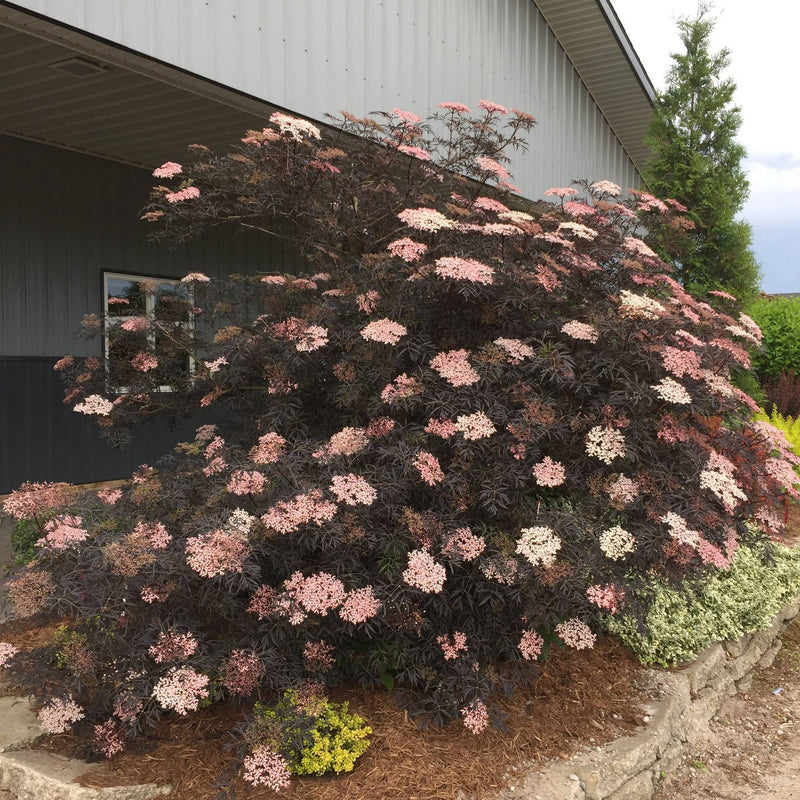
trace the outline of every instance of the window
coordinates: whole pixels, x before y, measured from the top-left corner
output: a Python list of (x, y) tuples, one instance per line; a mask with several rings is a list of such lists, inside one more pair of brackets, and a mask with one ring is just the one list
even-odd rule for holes
[(138, 378), (145, 374), (153, 378), (153, 388), (169, 392), (173, 385), (191, 376), (194, 368), (194, 360), (191, 356), (194, 326), (193, 295), (190, 287), (177, 280), (107, 272), (104, 275), (104, 297), (105, 329), (104, 344), (109, 385), (117, 392), (124, 392), (134, 376)]

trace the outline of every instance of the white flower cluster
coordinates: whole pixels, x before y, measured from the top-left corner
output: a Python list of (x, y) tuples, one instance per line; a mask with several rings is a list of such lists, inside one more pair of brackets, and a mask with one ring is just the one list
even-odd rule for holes
[(658, 396), (658, 397), (666, 402), (677, 404), (690, 404), (692, 401), (692, 397), (683, 385), (671, 378), (665, 377), (658, 384), (650, 386)]
[(554, 564), (556, 556), (562, 545), (561, 541), (551, 528), (544, 526), (536, 526), (529, 528), (523, 528), (521, 532), (522, 536), (518, 539), (516, 552), (524, 556), (534, 566), (550, 567)]
[(599, 538), (599, 544), (601, 549), (606, 556), (613, 560), (619, 560), (635, 550), (636, 544), (635, 537), (628, 531), (619, 526), (614, 526), (602, 532)]
[(586, 451), (588, 455), (593, 456), (607, 464), (611, 464), (615, 457), (626, 457), (626, 443), (624, 435), (617, 429), (607, 426), (594, 426), (586, 436)]
[(701, 488), (708, 489), (714, 493), (722, 502), (727, 511), (731, 511), (735, 508), (739, 501), (746, 501), (748, 496), (741, 490), (732, 476), (721, 471), (713, 470), (705, 470), (700, 473), (700, 484)]
[(624, 316), (635, 317), (647, 319), (658, 319), (662, 314), (667, 313), (665, 307), (654, 299), (623, 289), (620, 293), (621, 308)]

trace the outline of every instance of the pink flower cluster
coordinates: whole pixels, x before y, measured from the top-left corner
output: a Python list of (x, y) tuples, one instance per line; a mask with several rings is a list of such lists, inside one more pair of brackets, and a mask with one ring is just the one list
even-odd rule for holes
[(609, 611), (612, 615), (617, 612), (620, 603), (624, 600), (625, 594), (624, 589), (616, 587), (612, 584), (603, 585), (597, 584), (588, 587), (586, 591), (587, 597), (591, 603), (595, 604), (600, 608)]
[(455, 227), (454, 223), (439, 211), (425, 207), (415, 208), (417, 209), (406, 208), (398, 214), (399, 219), (409, 227), (419, 230), (430, 232), (436, 232), (443, 229), (447, 229)]
[(467, 652), (468, 650), (466, 634), (457, 631), (451, 636), (444, 634), (437, 636), (437, 642), (440, 646), (445, 660), (454, 660), (458, 658), (462, 652)]
[(400, 258), (408, 263), (414, 263), (420, 260), (428, 250), (428, 246), (422, 243), (416, 242), (408, 237), (404, 237), (390, 243), (387, 248), (393, 256)]
[(41, 513), (62, 507), (72, 499), (74, 491), (68, 483), (34, 483), (26, 482), (8, 496), (3, 503), (3, 511), (19, 520), (32, 518)]
[(138, 537), (147, 538), (149, 546), (156, 550), (162, 550), (166, 549), (172, 539), (165, 526), (160, 522), (138, 522), (133, 531), (133, 534)]
[(588, 455), (593, 456), (607, 464), (611, 464), (616, 457), (626, 457), (626, 442), (623, 434), (617, 429), (607, 426), (594, 426), (586, 436), (586, 451)]
[(131, 332), (141, 332), (146, 331), (150, 326), (150, 322), (146, 317), (136, 316), (125, 319), (122, 323), (120, 327), (125, 330)]
[(398, 145), (397, 150), (405, 154), (423, 161), (430, 161), (430, 154), (421, 147), (409, 145)]
[(86, 397), (84, 401), (74, 406), (74, 412), (90, 415), (108, 416), (113, 408), (113, 403), (97, 394)]
[(545, 196), (555, 196), (562, 199), (566, 197), (578, 195), (579, 192), (575, 189), (570, 187), (556, 187), (548, 189), (544, 193)]
[(281, 436), (275, 432), (270, 432), (258, 438), (258, 444), (250, 450), (250, 458), (255, 463), (263, 465), (273, 463), (277, 463), (284, 454), (285, 450), (286, 440)]
[(196, 537), (191, 537), (186, 540), (186, 561), (190, 568), (203, 577), (209, 578), (223, 575), (232, 572), (242, 572), (244, 562), (250, 552), (246, 537), (237, 531), (225, 531), (218, 529)]
[(376, 616), (381, 607), (381, 602), (375, 597), (373, 587), (368, 586), (363, 588), (350, 591), (338, 611), (342, 620), (356, 625)]
[(381, 438), (390, 434), (394, 429), (396, 425), (396, 421), (389, 417), (379, 417), (370, 421), (366, 429), (366, 436), (373, 438)]
[(520, 363), (527, 358), (531, 358), (535, 355), (535, 351), (530, 346), (525, 344), (518, 339), (498, 338), (493, 343), (506, 352), (509, 362), (515, 364)]
[(556, 626), (555, 631), (558, 637), (568, 646), (578, 650), (593, 648), (596, 640), (596, 636), (583, 621), (576, 618), (572, 618), (565, 621)]
[(130, 361), (132, 368), (138, 371), (145, 372), (149, 371), (158, 367), (158, 360), (153, 354), (143, 351), (136, 354)]
[(230, 656), (222, 665), (220, 671), (223, 686), (233, 695), (248, 695), (255, 691), (265, 673), (265, 667), (258, 655), (253, 652), (240, 649), (234, 649)]
[(396, 378), (381, 391), (381, 400), (386, 403), (391, 405), (398, 400), (410, 398), (421, 394), (423, 390), (422, 386), (416, 378), (410, 378), (404, 373)]
[(480, 380), (480, 376), (472, 367), (469, 362), (469, 351), (462, 349), (442, 352), (430, 360), (430, 366), (454, 387), (464, 386), (474, 384)]
[(182, 166), (175, 162), (166, 162), (154, 170), (152, 174), (157, 178), (171, 178), (182, 173)]
[(402, 576), (405, 583), (426, 593), (438, 593), (442, 591), (446, 576), (446, 571), (444, 567), (436, 562), (431, 554), (426, 550), (416, 550), (410, 552), (408, 556), (408, 566)]
[(360, 505), (371, 506), (377, 498), (377, 492), (363, 477), (350, 473), (344, 475), (336, 475), (332, 477), (329, 489), (336, 497), (338, 501), (351, 506)]
[(188, 186), (175, 192), (167, 193), (164, 196), (166, 201), (173, 204), (187, 200), (195, 199), (200, 196), (200, 190), (195, 186)]
[(71, 725), (85, 717), (83, 709), (69, 695), (65, 698), (55, 698), (47, 702), (40, 711), (38, 715), (39, 724), (43, 732), (49, 734), (58, 734), (67, 731)]
[(439, 105), (440, 108), (454, 112), (460, 114), (471, 113), (471, 109), (465, 105), (461, 103), (453, 102), (441, 102)]
[(521, 529), (521, 536), (517, 541), (516, 552), (522, 555), (534, 566), (551, 567), (555, 562), (557, 554), (563, 544), (560, 539), (550, 527), (544, 526), (535, 526)]
[(209, 677), (188, 667), (172, 667), (166, 675), (159, 679), (154, 687), (152, 695), (162, 708), (175, 711), (179, 714), (184, 716), (190, 711), (198, 710), (200, 700), (209, 697)]
[(536, 479), (538, 485), (546, 487), (555, 487), (564, 483), (566, 478), (566, 472), (564, 467), (561, 463), (554, 461), (551, 457), (545, 456), (542, 461), (533, 466), (533, 473)]
[(161, 664), (176, 661), (184, 661), (196, 652), (199, 643), (191, 632), (179, 634), (174, 628), (160, 632), (157, 641), (147, 651), (156, 663)]
[(348, 456), (358, 454), (370, 444), (366, 429), (351, 427), (346, 427), (341, 431), (332, 435), (328, 443), (311, 454), (315, 458), (325, 463), (340, 455)]
[(289, 786), (291, 782), (289, 765), (286, 759), (268, 746), (261, 745), (253, 749), (252, 753), (243, 759), (243, 780), (254, 786), (263, 786), (272, 791), (277, 792)]
[(335, 662), (333, 655), (334, 647), (322, 640), (314, 642), (307, 642), (303, 650), (304, 663), (305, 669), (310, 672), (327, 672), (332, 668)]
[(376, 290), (370, 290), (365, 293), (357, 295), (356, 300), (357, 305), (361, 311), (367, 314), (373, 313), (377, 308), (381, 298), (381, 295)]
[(8, 583), (8, 594), (15, 607), (17, 616), (21, 618), (32, 616), (42, 610), (54, 592), (56, 588), (49, 573), (41, 570), (30, 570)]
[(13, 657), (19, 652), (19, 648), (7, 642), (0, 642), (0, 668), (4, 668)]
[(360, 335), (366, 340), (392, 345), (397, 344), (402, 336), (407, 335), (407, 329), (402, 325), (387, 318), (371, 322), (361, 330)]
[(484, 155), (485, 156), (478, 156), (475, 161), (479, 168), (483, 171), (491, 173), (496, 176), (499, 180), (506, 181), (510, 178), (510, 174), (506, 168), (496, 160)]
[(444, 474), (438, 460), (432, 453), (425, 451), (420, 451), (414, 459), (413, 464), (418, 471), (423, 481), (430, 486), (434, 486), (444, 480)]
[(45, 524), (46, 536), (36, 542), (38, 546), (49, 546), (56, 550), (65, 550), (73, 545), (86, 540), (90, 534), (83, 526), (84, 522), (82, 518), (68, 514), (55, 516)]
[(255, 613), (261, 621), (262, 620), (278, 610), (278, 595), (276, 591), (273, 587), (266, 585), (261, 585), (253, 595), (247, 610), (251, 613)]
[(467, 706), (460, 709), (464, 726), (471, 732), (476, 735), (480, 734), (488, 728), (490, 723), (488, 710), (485, 704), (480, 700), (474, 700)]
[(490, 267), (475, 260), (458, 257), (444, 257), (437, 259), (435, 271), (440, 277), (458, 280), (465, 280), (484, 285), (491, 285), (494, 280), (494, 270)]
[(122, 489), (109, 488), (105, 488), (97, 491), (97, 497), (104, 503), (108, 505), (115, 505), (118, 500), (122, 497), (123, 493)]
[(124, 739), (121, 734), (119, 724), (112, 719), (108, 719), (105, 723), (95, 725), (93, 730), (92, 747), (95, 752), (100, 753), (109, 759), (121, 752), (125, 749)]
[(462, 415), (458, 416), (455, 423), (458, 431), (462, 433), (464, 439), (472, 441), (487, 438), (497, 432), (496, 429), (490, 418), (484, 412), (480, 411), (469, 415)]
[(449, 439), (458, 432), (455, 422), (446, 418), (435, 419), (431, 418), (426, 425), (425, 430), (426, 432), (444, 439)]
[(596, 343), (599, 337), (599, 333), (595, 327), (589, 324), (574, 320), (564, 324), (560, 330), (572, 338)]
[(232, 493), (238, 495), (258, 494), (263, 491), (267, 483), (265, 476), (259, 471), (236, 470), (232, 473), (227, 485), (227, 490)]
[(471, 561), (479, 557), (484, 551), (486, 547), (486, 541), (482, 536), (476, 535), (467, 527), (463, 527), (456, 530), (448, 536), (442, 548), (442, 553), (447, 556), (460, 558), (465, 562)]
[(332, 519), (337, 511), (337, 505), (332, 502), (322, 500), (322, 492), (318, 490), (312, 490), (304, 494), (298, 494), (292, 500), (279, 502), (265, 513), (261, 518), (264, 525), (277, 533), (286, 534), (295, 532), (301, 526), (310, 522), (314, 522), (319, 525)]
[(544, 645), (544, 640), (536, 631), (530, 630), (525, 630), (522, 634), (518, 647), (524, 659), (531, 661), (536, 660), (541, 653)]
[(702, 366), (700, 358), (696, 352), (670, 346), (666, 346), (662, 353), (662, 361), (665, 369), (677, 378), (688, 376), (695, 379), (700, 379), (703, 374)]

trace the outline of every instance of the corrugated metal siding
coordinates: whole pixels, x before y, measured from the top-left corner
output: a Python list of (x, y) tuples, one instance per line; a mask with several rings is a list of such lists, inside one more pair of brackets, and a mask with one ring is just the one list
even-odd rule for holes
[(396, 106), (427, 114), (443, 99), (472, 103), (483, 97), (530, 112), (540, 120), (528, 155), (519, 157), (512, 166), (516, 182), (526, 196), (539, 197), (549, 186), (575, 178), (609, 178), (625, 186), (638, 185), (636, 170), (532, 0), (242, 0), (138, 0), (23, 0), (19, 5), (312, 118), (345, 109), (359, 115)]
[(165, 245), (148, 242), (148, 225), (138, 220), (140, 208), (146, 204), (153, 178), (142, 170), (0, 135), (0, 160), (3, 164), (3, 190), (0, 194), (0, 355), (25, 356), (99, 355), (100, 342), (87, 342), (78, 335), (80, 320), (85, 313), (102, 313), (102, 274), (104, 270), (178, 278), (195, 269), (220, 278), (232, 272), (296, 270), (301, 264), (278, 249), (261, 234), (244, 231), (208, 235), (186, 247), (172, 251)]
[(55, 359), (7, 358), (0, 356), (0, 494), (14, 490), (24, 481), (65, 481), (79, 484), (126, 477), (141, 463), (154, 464), (159, 458), (169, 453), (175, 443), (192, 439), (199, 422), (195, 419), (161, 420), (141, 425), (128, 446), (121, 450), (112, 448), (80, 415), (70, 412), (61, 404), (62, 388), (59, 375), (52, 370)]

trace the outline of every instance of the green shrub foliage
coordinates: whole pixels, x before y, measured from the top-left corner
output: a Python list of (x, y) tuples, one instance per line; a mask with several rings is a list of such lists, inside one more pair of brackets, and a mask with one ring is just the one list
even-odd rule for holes
[[(800, 374), (800, 299), (784, 297), (762, 297), (749, 304), (747, 311), (763, 331), (763, 347), (753, 353), (753, 366), (761, 382), (775, 384), (784, 373)], [(787, 412), (781, 408), (782, 414)]]
[[(365, 121), (346, 117), (338, 133), (324, 135), (308, 122), (278, 115), (222, 158), (198, 147), (192, 165), (164, 164), (147, 217), (162, 237), (179, 241), (222, 223), (243, 224), (289, 241), (310, 261), (310, 274), (239, 277), (222, 285), (194, 272), (154, 320), (126, 313), (124, 300), (107, 325), (117, 394), (97, 359), (62, 359), (69, 403), (114, 437), (141, 416), (201, 410), (216, 417), (156, 469), (143, 466), (123, 489), (76, 497), (43, 527), (36, 560), (11, 581), (18, 616), (54, 614), (71, 620), (70, 655), (55, 664), (52, 649), (8, 655), (7, 664), (47, 702), (42, 713), (50, 731), (75, 722), (107, 756), (165, 712), (185, 714), (210, 701), (345, 680), (394, 687), (412, 716), (438, 724), (458, 718), (477, 734), (493, 719), (492, 697), (532, 673), (546, 639), (578, 649), (592, 647), (599, 622), (624, 607), (641, 616), (640, 592), (654, 570), (670, 583), (729, 567), (736, 547), (764, 538), (750, 523), (780, 528), (774, 505), (795, 480), (789, 445), (768, 422), (750, 422), (753, 402), (729, 381), (731, 367), (749, 365), (746, 347), (761, 336), (749, 317), (732, 318), (725, 292), (700, 301), (686, 293), (639, 235), (681, 232), (677, 205), (604, 182), (550, 190), (551, 205), (522, 208), (504, 164), (533, 122), (529, 116), (482, 101), (478, 114), (448, 103), (430, 124), (403, 110)], [(252, 745), (258, 774), (281, 782), (286, 759), (268, 742)], [(5, 509), (29, 517), (38, 488), (12, 495)], [(193, 356), (193, 372), (169, 371), (186, 354)]]
[(712, 642), (737, 639), (744, 634), (767, 627), (775, 614), (800, 593), (800, 552), (780, 546), (773, 550), (774, 563), (765, 563), (761, 555), (749, 547), (743, 546), (737, 550), (730, 569), (712, 574), (701, 582), (677, 589), (662, 579), (654, 578), (645, 588), (648, 609), (642, 626), (640, 620), (625, 612), (608, 618), (607, 625), (644, 663), (654, 663), (666, 666), (693, 659)]

